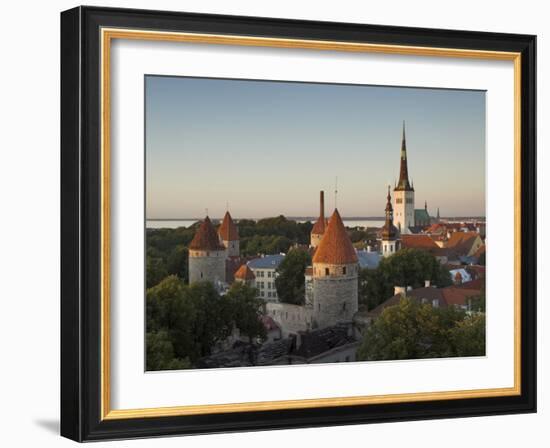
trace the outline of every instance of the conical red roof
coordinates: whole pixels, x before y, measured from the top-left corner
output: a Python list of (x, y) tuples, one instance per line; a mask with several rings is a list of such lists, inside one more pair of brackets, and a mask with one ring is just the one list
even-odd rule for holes
[(253, 272), (249, 267), (247, 264), (243, 264), (236, 272), (234, 276), (238, 279), (245, 280), (254, 280), (255, 276)]
[(328, 227), (328, 222), (329, 221), (324, 218), (320, 217), (315, 223), (312, 229), (311, 233), (314, 234), (323, 235), (325, 232), (327, 225)]
[(222, 223), (218, 230), (218, 234), (223, 241), (234, 241), (239, 240), (238, 230), (236, 225), (235, 225), (229, 212), (227, 211), (225, 215)]
[(347, 264), (356, 263), (358, 260), (356, 252), (353, 246), (337, 209), (335, 209), (319, 245), (317, 248), (313, 258), (313, 263), (340, 264)]
[(221, 250), (225, 249), (221, 243), (209, 217), (207, 216), (203, 222), (200, 225), (194, 237), (189, 246), (189, 249), (198, 250)]

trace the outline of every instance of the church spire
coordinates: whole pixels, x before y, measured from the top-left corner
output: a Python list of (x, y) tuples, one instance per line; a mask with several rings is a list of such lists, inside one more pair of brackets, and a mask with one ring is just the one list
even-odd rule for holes
[(385, 212), (385, 223), (382, 229), (382, 233), (381, 235), (383, 240), (391, 240), (396, 238), (397, 232), (397, 228), (393, 224), (393, 209), (391, 201), (390, 186), (388, 184), (387, 201)]
[(402, 139), (400, 159), (400, 170), (399, 181), (397, 185), (396, 190), (402, 190), (409, 191), (414, 189), (409, 182), (408, 173), (407, 154), (406, 145), (405, 122), (404, 120), (403, 122)]

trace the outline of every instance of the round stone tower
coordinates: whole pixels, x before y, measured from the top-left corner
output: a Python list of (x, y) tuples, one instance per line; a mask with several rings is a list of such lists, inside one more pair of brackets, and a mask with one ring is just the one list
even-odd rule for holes
[(209, 217), (207, 215), (205, 220), (201, 223), (194, 237), (189, 246), (189, 283), (200, 281), (212, 281), (215, 285), (226, 281), (225, 276), (225, 271), (226, 249), (221, 243)]
[(312, 229), (310, 236), (310, 247), (316, 248), (319, 244), (325, 232), (327, 225), (327, 221), (324, 214), (324, 191), (320, 191), (320, 212), (318, 220), (315, 223)]
[(227, 251), (227, 257), (237, 257), (240, 255), (239, 242), (239, 236), (237, 227), (231, 217), (231, 216), (228, 210), (224, 217), (223, 221), (218, 230), (218, 233), (220, 240)]
[(341, 322), (350, 322), (358, 309), (358, 274), (359, 268), (357, 254), (346, 231), (337, 208), (330, 219), (327, 227), (313, 258), (313, 320), (315, 328), (322, 328), (334, 325)]

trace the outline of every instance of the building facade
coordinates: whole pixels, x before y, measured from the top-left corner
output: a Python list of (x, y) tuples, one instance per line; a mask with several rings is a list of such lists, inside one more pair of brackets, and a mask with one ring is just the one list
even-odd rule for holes
[(255, 287), (257, 288), (259, 297), (264, 300), (278, 302), (279, 300), (275, 284), (275, 280), (277, 276), (277, 269), (279, 265), (284, 259), (284, 255), (280, 254), (274, 255), (267, 255), (248, 261), (248, 268), (253, 272), (255, 279)]

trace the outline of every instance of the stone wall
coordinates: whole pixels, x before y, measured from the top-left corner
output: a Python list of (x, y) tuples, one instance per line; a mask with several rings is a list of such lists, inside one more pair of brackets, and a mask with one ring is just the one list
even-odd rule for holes
[(291, 334), (295, 334), (300, 331), (306, 331), (312, 328), (312, 308), (308, 307), (284, 303), (267, 302), (266, 305), (266, 314), (273, 318), (274, 321), (280, 326), (283, 338), (287, 337)]
[[(330, 265), (314, 264), (313, 295), (314, 300), (313, 307), (313, 314), (314, 328), (322, 328), (334, 325), (340, 322), (347, 322), (352, 321), (353, 316), (358, 310), (358, 264), (328, 266)], [(324, 275), (327, 268), (330, 275)]]
[(239, 240), (234, 240), (236, 241), (222, 241), (222, 243), (226, 248), (226, 256), (229, 257), (238, 257), (240, 254), (240, 247)]
[(324, 235), (318, 234), (313, 234), (313, 232), (310, 236), (310, 245), (313, 247), (317, 247), (319, 244), (323, 236)]
[(200, 281), (210, 281), (214, 283), (219, 282), (225, 282), (225, 266), (226, 252), (224, 249), (219, 251), (190, 251), (189, 258), (189, 283), (192, 283)]

